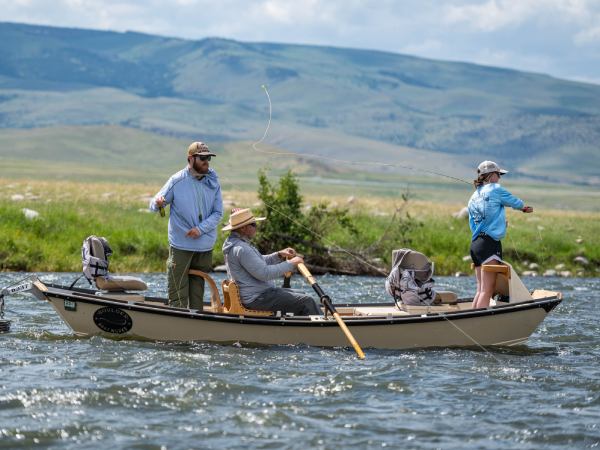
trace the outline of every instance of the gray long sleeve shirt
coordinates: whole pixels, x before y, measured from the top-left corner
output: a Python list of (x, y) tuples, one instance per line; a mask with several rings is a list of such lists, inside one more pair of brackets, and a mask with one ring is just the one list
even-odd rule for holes
[(222, 248), (229, 278), (234, 280), (239, 287), (242, 303), (248, 304), (266, 290), (275, 287), (273, 280), (282, 276), (286, 273), (294, 270), (296, 266), (286, 261), (282, 260), (276, 252), (268, 255), (263, 255), (245, 238), (233, 230), (230, 235), (225, 241)]

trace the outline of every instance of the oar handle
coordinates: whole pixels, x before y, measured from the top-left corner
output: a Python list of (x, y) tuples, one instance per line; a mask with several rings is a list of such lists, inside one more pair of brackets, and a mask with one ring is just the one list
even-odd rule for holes
[(316, 283), (316, 282), (314, 278), (307, 268), (304, 263), (301, 263), (297, 265), (299, 272), (306, 278), (310, 285), (314, 287)]

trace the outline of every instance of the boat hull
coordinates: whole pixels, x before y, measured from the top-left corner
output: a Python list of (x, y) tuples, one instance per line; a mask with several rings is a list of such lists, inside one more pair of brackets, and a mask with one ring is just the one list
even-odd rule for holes
[[(343, 347), (349, 344), (334, 319), (319, 317), (245, 317), (175, 308), (143, 301), (143, 297), (133, 296), (121, 298), (87, 295), (59, 288), (45, 287), (46, 291), (40, 291), (38, 297), (48, 300), (64, 321), (80, 336), (104, 336), (109, 338), (166, 341), (202, 341), (220, 343), (242, 342), (269, 345), (301, 344), (324, 347)], [(553, 308), (561, 302), (560, 294), (531, 301), (478, 310), (459, 310), (448, 312), (421, 314), (356, 316), (350, 313), (356, 309), (368, 310), (369, 305), (340, 305), (337, 310), (348, 313), (344, 320), (351, 332), (363, 348), (402, 349), (436, 347), (459, 347), (500, 345), (507, 346), (523, 344)], [(374, 311), (383, 309), (380, 304), (372, 306)], [(396, 307), (389, 305), (391, 312)]]

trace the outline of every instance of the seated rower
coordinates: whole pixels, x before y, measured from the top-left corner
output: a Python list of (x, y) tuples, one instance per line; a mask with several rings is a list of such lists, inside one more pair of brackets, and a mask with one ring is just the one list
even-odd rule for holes
[(292, 313), (296, 315), (314, 315), (321, 314), (320, 308), (313, 298), (300, 292), (276, 287), (271, 280), (281, 277), (286, 273), (294, 270), (304, 260), (290, 247), (268, 255), (262, 255), (250, 242), (256, 233), (257, 222), (266, 219), (261, 217), (255, 218), (249, 209), (233, 209), (229, 219), (229, 223), (222, 231), (231, 231), (222, 248), (229, 278), (235, 281), (239, 288), (242, 303), (247, 309), (288, 313)]

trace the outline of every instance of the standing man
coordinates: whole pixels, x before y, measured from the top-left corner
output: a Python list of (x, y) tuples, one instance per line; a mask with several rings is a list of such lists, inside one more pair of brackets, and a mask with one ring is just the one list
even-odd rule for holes
[(209, 168), (209, 160), (216, 155), (210, 151), (207, 145), (201, 142), (193, 142), (188, 149), (187, 158), (188, 166), (172, 176), (150, 202), (150, 210), (157, 211), (169, 203), (170, 213), (168, 226), (169, 256), (167, 262), (168, 296), (170, 306), (203, 310), (204, 278), (187, 275), (190, 268), (207, 272), (212, 269), (212, 252), (217, 236), (217, 227), (223, 215), (221, 190), (218, 177), (215, 171)]
[(295, 269), (304, 260), (290, 247), (268, 255), (262, 255), (250, 241), (255, 236), (257, 229), (257, 223), (265, 218), (255, 218), (250, 209), (234, 209), (229, 219), (229, 224), (221, 230), (232, 231), (222, 246), (229, 278), (235, 281), (239, 287), (241, 300), (244, 306), (249, 309), (275, 312), (279, 311), (283, 314), (290, 313), (298, 315), (316, 315), (321, 314), (319, 306), (313, 298), (303, 293), (289, 289), (275, 287), (273, 280)]

